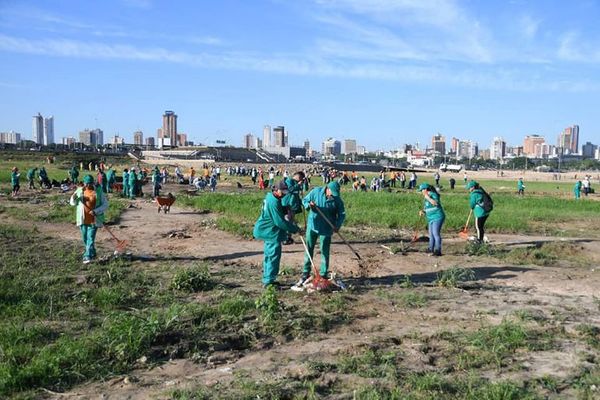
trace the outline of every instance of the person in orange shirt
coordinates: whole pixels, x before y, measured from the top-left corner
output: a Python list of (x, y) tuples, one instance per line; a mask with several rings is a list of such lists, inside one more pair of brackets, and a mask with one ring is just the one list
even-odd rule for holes
[(70, 199), (70, 205), (77, 206), (76, 215), (76, 223), (80, 228), (85, 248), (83, 256), (83, 263), (86, 264), (90, 262), (96, 257), (95, 240), (97, 229), (103, 225), (104, 219), (104, 213), (108, 208), (108, 201), (100, 186), (94, 187), (94, 178), (90, 175), (86, 175), (83, 179), (84, 186), (77, 189)]
[(196, 172), (192, 166), (189, 171), (189, 184), (192, 185), (195, 177), (195, 172)]

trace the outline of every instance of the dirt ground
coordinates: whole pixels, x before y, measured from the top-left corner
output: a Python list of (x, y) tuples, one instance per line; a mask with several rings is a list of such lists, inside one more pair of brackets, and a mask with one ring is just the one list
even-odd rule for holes
[[(51, 398), (106, 399), (134, 399), (165, 398), (173, 389), (228, 384), (242, 372), (257, 380), (281, 377), (301, 378), (308, 375), (307, 362), (314, 360), (327, 361), (360, 348), (397, 340), (403, 351), (403, 362), (417, 372), (437, 369), (435, 350), (427, 355), (421, 351), (425, 341), (435, 349), (434, 334), (442, 330), (468, 330), (482, 325), (499, 323), (506, 317), (524, 310), (547, 320), (561, 315), (560, 324), (568, 333), (580, 324), (600, 325), (599, 305), (596, 296), (600, 294), (600, 241), (596, 239), (539, 237), (512, 235), (489, 235), (494, 244), (517, 247), (554, 241), (577, 244), (589, 258), (578, 266), (558, 262), (548, 266), (508, 264), (494, 257), (454, 254), (450, 250), (441, 258), (429, 257), (424, 251), (424, 244), (417, 244), (405, 254), (392, 254), (376, 242), (355, 242), (351, 244), (363, 258), (362, 266), (338, 239), (332, 244), (331, 265), (357, 298), (351, 309), (355, 318), (352, 324), (334, 328), (329, 334), (278, 343), (267, 349), (238, 353), (224, 351), (213, 355), (211, 362), (200, 363), (187, 359), (174, 359), (150, 369), (140, 369), (108, 381), (84, 384), (67, 393), (50, 395)], [(123, 213), (118, 224), (112, 227), (114, 234), (129, 241), (128, 250), (135, 259), (151, 262), (159, 260), (209, 260), (225, 268), (239, 269), (247, 277), (245, 285), (259, 294), (262, 264), (262, 242), (242, 239), (216, 229), (214, 215), (174, 206), (170, 214), (158, 213), (156, 204), (148, 200), (135, 200)], [(491, 368), (487, 373), (491, 379), (514, 379), (549, 376), (566, 379), (577, 374), (587, 363), (576, 343), (564, 340), (556, 349), (520, 354), (523, 368), (500, 372)], [(381, 297), (381, 292), (397, 284), (407, 276), (432, 299), (422, 308), (404, 308)], [(458, 288), (444, 288), (433, 285), (438, 273), (455, 265), (475, 271), (475, 280)], [(293, 268), (293, 274), (282, 276), (280, 281), (291, 285), (297, 277), (304, 255), (303, 246), (298, 242), (284, 247), (282, 264)], [(79, 242), (79, 234), (72, 224), (43, 223), (38, 226), (39, 230)], [(107, 254), (114, 246), (107, 233), (101, 231), (98, 236), (99, 245)], [(459, 237), (444, 237), (448, 249), (463, 243)], [(297, 293), (297, 296), (318, 296), (322, 294)]]
[[(183, 359), (174, 359), (156, 367), (140, 369), (108, 381), (84, 384), (64, 394), (49, 394), (49, 398), (108, 399), (133, 399), (168, 398), (171, 390), (231, 383), (242, 372), (257, 381), (282, 377), (301, 380), (309, 375), (307, 363), (313, 361), (331, 361), (341, 354), (350, 354), (358, 349), (392, 343), (402, 347), (403, 362), (413, 371), (434, 371), (440, 366), (436, 353), (436, 333), (446, 330), (457, 331), (471, 330), (484, 324), (498, 324), (506, 317), (524, 310), (542, 319), (558, 322), (566, 332), (574, 332), (579, 324), (600, 325), (599, 303), (600, 287), (600, 241), (596, 239), (508, 235), (489, 235), (493, 244), (511, 248), (525, 247), (550, 242), (575, 244), (587, 258), (583, 266), (558, 262), (551, 265), (514, 265), (493, 257), (466, 255), (453, 249), (465, 245), (459, 237), (444, 237), (445, 255), (439, 258), (430, 257), (424, 252), (425, 244), (417, 243), (405, 253), (392, 254), (377, 242), (352, 242), (364, 261), (359, 263), (345, 245), (338, 240), (333, 241), (331, 259), (332, 269), (349, 287), (356, 301), (352, 308), (353, 324), (338, 326), (327, 334), (297, 340), (276, 342), (268, 348), (244, 352), (217, 351), (205, 362)], [(217, 229), (214, 214), (179, 207), (176, 202), (169, 214), (158, 213), (156, 204), (148, 200), (134, 200), (111, 229), (117, 236), (128, 241), (127, 250), (134, 259), (149, 262), (164, 260), (179, 261), (207, 260), (229, 269), (237, 269), (247, 277), (241, 284), (246, 288), (257, 293), (261, 292), (262, 242), (242, 239)], [(589, 364), (589, 357), (581, 357), (586, 351), (575, 342), (564, 340), (554, 349), (519, 354), (522, 368), (486, 371), (489, 379), (527, 379), (550, 376), (561, 380), (576, 375)], [(402, 308), (381, 294), (404, 280), (408, 275), (415, 286), (432, 298), (424, 307)], [(471, 268), (475, 274), (475, 279), (457, 288), (442, 288), (434, 284), (439, 272), (452, 267)], [(284, 247), (282, 264), (292, 268), (293, 273), (280, 277), (280, 282), (291, 285), (297, 278), (304, 256), (303, 246), (297, 242)], [(38, 225), (39, 231), (79, 242), (79, 232), (70, 224), (43, 223)], [(107, 232), (99, 231), (98, 244), (107, 255), (115, 247)], [(410, 240), (410, 232), (399, 232), (398, 239)], [(323, 295), (318, 293), (297, 293), (298, 297)], [(434, 349), (427, 354), (422, 351), (424, 345)], [(325, 379), (344, 379), (333, 376)]]

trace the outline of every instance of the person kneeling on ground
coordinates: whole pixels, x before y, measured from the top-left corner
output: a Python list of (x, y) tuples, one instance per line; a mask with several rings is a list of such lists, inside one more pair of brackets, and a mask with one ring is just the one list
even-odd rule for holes
[(419, 186), (419, 191), (424, 195), (424, 209), (419, 211), (419, 215), (421, 216), (425, 215), (428, 223), (429, 241), (429, 246), (427, 252), (435, 256), (441, 256), (442, 243), (441, 234), (441, 229), (445, 219), (445, 213), (442, 206), (440, 196), (439, 194), (433, 186), (426, 183), (424, 183)]
[(96, 257), (95, 240), (97, 229), (103, 225), (104, 219), (104, 213), (108, 208), (108, 201), (102, 190), (101, 186), (94, 187), (94, 178), (90, 175), (86, 175), (83, 179), (84, 186), (77, 189), (70, 199), (70, 205), (77, 206), (76, 213), (76, 225), (80, 227), (85, 250), (83, 256), (83, 263), (86, 264)]
[(317, 239), (319, 239), (321, 254), (321, 262), (319, 274), (322, 278), (328, 279), (329, 262), (331, 239), (332, 235), (340, 229), (344, 221), (346, 216), (344, 203), (340, 196), (340, 184), (334, 181), (327, 184), (327, 186), (315, 188), (308, 193), (303, 200), (303, 205), (305, 209), (310, 210), (307, 220), (306, 239), (306, 243), (309, 254), (305, 254), (303, 270), (302, 275), (296, 286), (300, 286), (310, 277), (311, 263)]
[(476, 241), (479, 243), (483, 243), (485, 235), (485, 223), (493, 208), (493, 204), (491, 198), (480, 186), (476, 181), (471, 180), (467, 184), (467, 188), (470, 192), (470, 207), (473, 211), (477, 233)]
[(272, 191), (266, 195), (260, 216), (254, 226), (253, 235), (256, 239), (264, 240), (263, 271), (263, 275), (262, 282), (265, 287), (272, 285), (279, 285), (276, 281), (279, 271), (281, 259), (282, 243), (286, 238), (288, 232), (295, 233), (299, 231), (299, 227), (290, 221), (285, 220), (286, 213), (281, 203), (281, 198), (287, 194), (288, 188), (285, 182), (281, 181)]

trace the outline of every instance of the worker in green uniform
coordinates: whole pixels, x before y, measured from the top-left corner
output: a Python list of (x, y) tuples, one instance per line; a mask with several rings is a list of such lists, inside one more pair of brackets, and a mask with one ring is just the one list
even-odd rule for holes
[(418, 212), (420, 216), (425, 215), (428, 223), (429, 241), (428, 253), (430, 253), (434, 256), (441, 256), (442, 243), (441, 234), (441, 229), (445, 219), (445, 213), (442, 206), (440, 196), (435, 187), (426, 183), (422, 183), (419, 187), (419, 191), (424, 195), (424, 208)]
[(11, 175), (12, 197), (16, 197), (17, 196), (20, 189), (20, 174), (18, 169), (15, 165), (15, 167), (13, 167), (11, 171)]
[(477, 234), (476, 242), (483, 243), (485, 234), (485, 224), (493, 208), (493, 203), (490, 196), (481, 188), (478, 182), (472, 180), (467, 183), (467, 189), (470, 193), (470, 207), (474, 215)]
[(33, 168), (32, 168), (27, 171), (27, 177), (29, 185), (29, 189), (35, 189), (35, 184), (34, 184), (36, 172), (37, 172), (37, 167)]
[(128, 181), (129, 185), (129, 198), (131, 199), (135, 199), (136, 195), (137, 185), (137, 177), (135, 169), (135, 167), (131, 167), (130, 171), (129, 172), (129, 177)]
[[(284, 180), (288, 188), (288, 192), (281, 200), (282, 205), (286, 211), (286, 220), (294, 222), (294, 216), (303, 211), (301, 196), (303, 188), (303, 182), (305, 178), (304, 172), (298, 171), (291, 177), (284, 178)], [(292, 235), (289, 233), (287, 238), (283, 243), (284, 245), (293, 243)]]
[(523, 179), (524, 178), (520, 177), (517, 184), (518, 194), (518, 195), (523, 196), (524, 196), (525, 185), (524, 184)]
[(125, 197), (129, 197), (129, 171), (126, 167), (123, 171), (122, 188), (122, 195)]
[(160, 175), (160, 173), (159, 169), (156, 165), (153, 170), (151, 179), (152, 183), (153, 191), (153, 197), (159, 197), (160, 195), (160, 191), (162, 179)]
[(71, 169), (69, 171), (69, 177), (71, 181), (73, 184), (77, 184), (78, 182), (79, 171), (75, 165), (73, 165)]
[(279, 271), (281, 259), (282, 242), (286, 237), (288, 232), (294, 233), (299, 231), (299, 227), (292, 222), (285, 219), (286, 214), (281, 202), (281, 198), (289, 191), (285, 181), (281, 181), (272, 191), (266, 195), (260, 216), (254, 226), (253, 234), (255, 238), (264, 241), (263, 272), (262, 282), (265, 287), (272, 285), (277, 285), (276, 281)]
[(107, 183), (107, 191), (108, 193), (112, 193), (112, 188), (115, 182), (115, 172), (112, 167), (113, 166), (110, 166), (107, 171), (106, 175)]
[(580, 199), (582, 186), (582, 182), (578, 180), (575, 184), (573, 190), (573, 194), (574, 192), (575, 199)]
[(321, 262), (319, 275), (324, 278), (328, 278), (331, 239), (332, 235), (340, 229), (345, 219), (345, 207), (340, 195), (340, 184), (336, 181), (332, 181), (325, 186), (312, 189), (303, 199), (303, 206), (306, 210), (310, 210), (307, 218), (306, 239), (306, 243), (310, 257), (305, 253), (302, 275), (296, 286), (301, 286), (308, 279), (311, 269), (311, 261), (317, 241), (318, 239), (321, 253)]
[(95, 240), (97, 229), (103, 225), (104, 219), (104, 213), (108, 208), (108, 202), (100, 185), (94, 187), (94, 178), (90, 175), (86, 175), (83, 179), (84, 186), (77, 189), (70, 199), (70, 205), (77, 206), (76, 213), (76, 225), (80, 227), (82, 238), (85, 248), (83, 256), (83, 263), (86, 264), (90, 262), (96, 257)]

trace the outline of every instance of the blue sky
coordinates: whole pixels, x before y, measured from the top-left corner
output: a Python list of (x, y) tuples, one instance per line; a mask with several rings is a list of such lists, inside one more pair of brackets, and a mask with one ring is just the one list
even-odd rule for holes
[(220, 138), (239, 146), (245, 133), (261, 134), (263, 125), (286, 125), (293, 145), (308, 139), (318, 146), (325, 137), (354, 138), (369, 149), (393, 148), (404, 143), (428, 142), (435, 133), (478, 141), (481, 147), (488, 147), (493, 136), (503, 136), (509, 143), (518, 144), (526, 134), (543, 134), (552, 145), (563, 127), (579, 123), (582, 141), (600, 142), (600, 115), (597, 110), (600, 90), (600, 1), (526, 0), (238, 0), (158, 1), (153, 0), (55, 1), (0, 0), (0, 130), (15, 130), (31, 138), (31, 118), (34, 114), (55, 115), (55, 136), (75, 136), (80, 129), (102, 127), (106, 138), (118, 133), (131, 142), (133, 130), (141, 129), (145, 135), (155, 135), (165, 109), (177, 112), (179, 130), (188, 133), (192, 140), (210, 143)]

